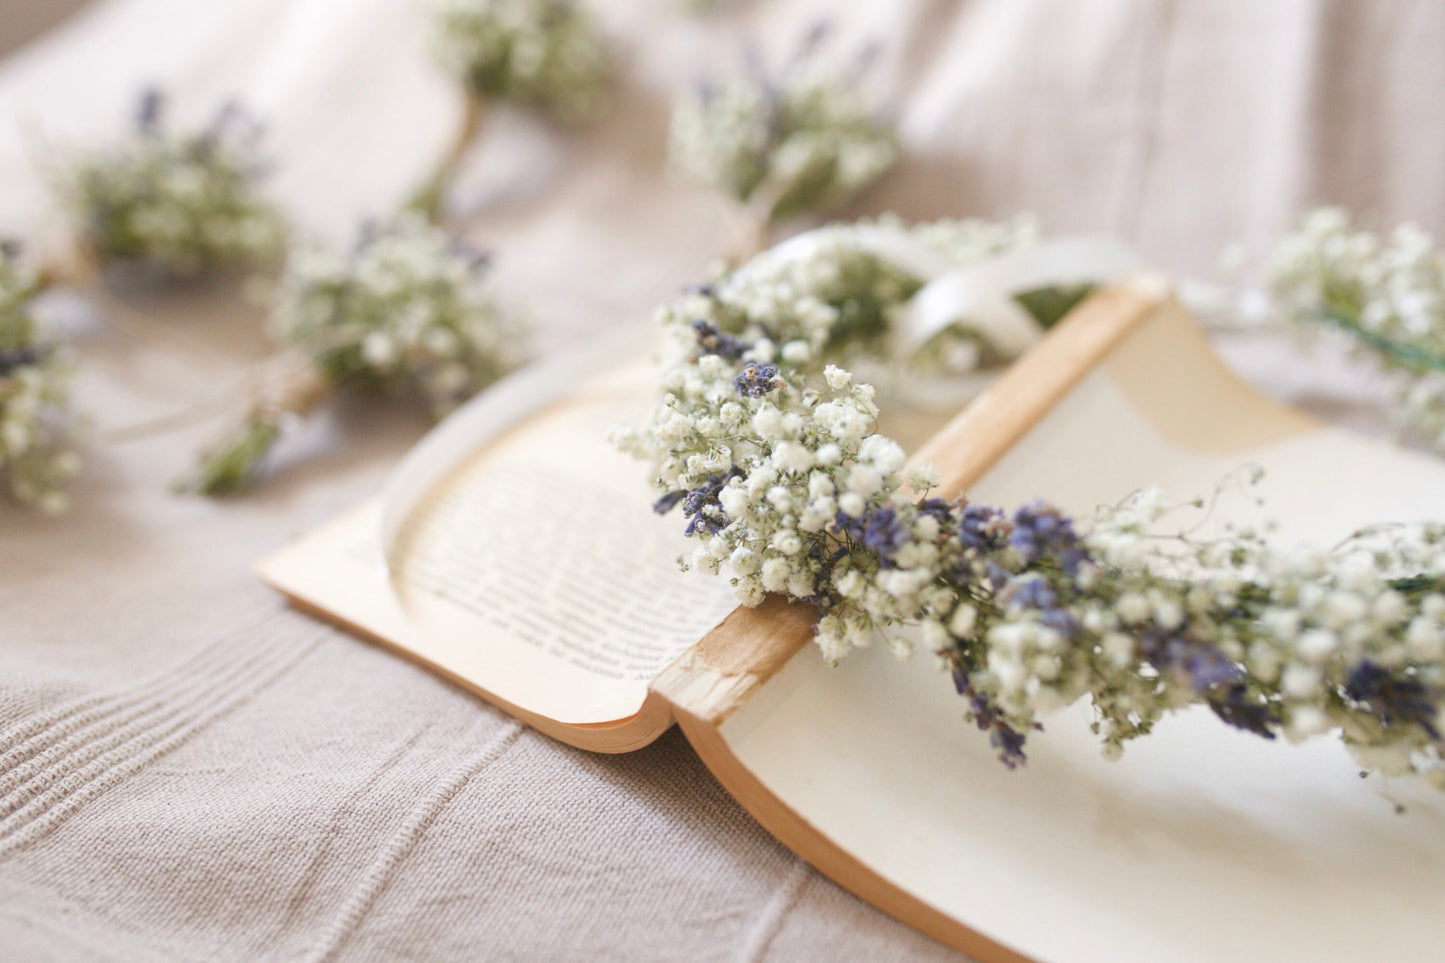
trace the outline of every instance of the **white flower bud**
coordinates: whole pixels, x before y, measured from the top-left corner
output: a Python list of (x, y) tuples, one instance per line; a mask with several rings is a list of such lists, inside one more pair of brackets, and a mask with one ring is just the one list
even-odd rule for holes
[(1314, 698), (1319, 692), (1322, 681), (1322, 674), (1317, 667), (1298, 664), (1290, 664), (1284, 668), (1280, 683), (1281, 689), (1285, 695), (1292, 699), (1303, 700)]
[(778, 485), (769, 489), (766, 495), (766, 499), (771, 506), (781, 513), (789, 512), (792, 508), (792, 496), (790, 491), (786, 486)]
[(791, 567), (785, 559), (775, 557), (764, 561), (760, 570), (761, 582), (764, 588), (770, 592), (782, 592), (787, 588), (788, 580), (791, 573)]
[(921, 634), (924, 642), (930, 650), (937, 652), (948, 648), (952, 642), (952, 637), (942, 623), (931, 619), (921, 623)]
[(1101, 640), (1101, 648), (1103, 656), (1112, 664), (1121, 669), (1130, 665), (1135, 660), (1135, 643), (1133, 638), (1127, 634), (1115, 631), (1105, 633)]
[(995, 679), (999, 690), (1005, 694), (1016, 693), (1023, 689), (1028, 677), (1022, 665), (1014, 659), (996, 651), (990, 651), (988, 658), (988, 669)]
[(1298, 637), (1301, 627), (1301, 616), (1299, 612), (1292, 609), (1272, 608), (1266, 610), (1261, 617), (1261, 624), (1276, 638), (1282, 642), (1288, 642)]
[(764, 440), (774, 440), (782, 437), (782, 414), (776, 407), (770, 404), (766, 404), (753, 415), (752, 425), (755, 432)]
[(977, 622), (977, 610), (973, 605), (962, 603), (956, 607), (949, 620), (949, 630), (953, 636), (962, 639), (971, 639)]
[(771, 541), (771, 545), (774, 550), (785, 556), (793, 556), (802, 550), (802, 541), (794, 531), (784, 530), (774, 535)]
[(394, 342), (386, 333), (378, 331), (369, 334), (362, 340), (361, 351), (364, 359), (372, 366), (381, 369), (389, 368), (396, 357), (396, 350)]
[(1325, 662), (1339, 647), (1339, 641), (1336, 634), (1326, 629), (1311, 629), (1301, 635), (1297, 644), (1296, 650), (1300, 658), (1306, 662), (1315, 665)]
[(1445, 653), (1445, 627), (1438, 622), (1418, 615), (1410, 623), (1406, 630), (1405, 637), (1406, 646), (1411, 657), (1421, 661), (1438, 661)]
[(805, 572), (794, 571), (788, 580), (787, 590), (789, 594), (796, 598), (809, 598), (815, 593), (812, 578)]
[(1153, 610), (1153, 620), (1162, 630), (1171, 631), (1177, 629), (1183, 624), (1184, 611), (1176, 599), (1165, 597), (1154, 599)]
[(1319, 607), (1318, 617), (1321, 623), (1328, 628), (1338, 629), (1364, 618), (1369, 610), (1365, 602), (1359, 595), (1352, 592), (1336, 591), (1326, 596)]
[(1329, 719), (1324, 711), (1314, 705), (1298, 705), (1290, 707), (1284, 730), (1288, 739), (1293, 742), (1298, 742), (1313, 736), (1327, 732), (1330, 727)]
[(878, 469), (870, 465), (864, 464), (857, 464), (849, 472), (846, 485), (849, 490), (866, 498), (878, 492), (882, 486), (882, 477)]
[(860, 460), (869, 463), (882, 474), (888, 474), (900, 470), (906, 460), (903, 450), (897, 443), (885, 436), (875, 434), (867, 437), (860, 446), (859, 455)]
[(856, 570), (850, 570), (834, 579), (834, 586), (840, 595), (845, 598), (857, 598), (863, 594), (866, 587), (866, 581), (860, 572)]
[(789, 364), (796, 365), (803, 365), (811, 359), (812, 353), (811, 348), (806, 341), (799, 340), (787, 343), (782, 350), (782, 359)]
[(756, 553), (745, 547), (739, 547), (729, 556), (729, 563), (733, 571), (743, 576), (751, 575), (757, 572), (760, 566), (760, 561)]
[(803, 444), (789, 441), (778, 443), (772, 450), (772, 460), (781, 470), (800, 473), (809, 471), (813, 467), (814, 459), (812, 452)]
[(940, 481), (940, 477), (931, 464), (918, 466), (910, 470), (907, 479), (909, 487), (915, 492), (924, 492), (936, 487)]
[(766, 592), (758, 578), (754, 577), (739, 578), (735, 591), (735, 595), (743, 605), (750, 608), (760, 605), (766, 597)]
[(739, 519), (744, 517), (748, 512), (750, 500), (748, 494), (740, 484), (729, 484), (720, 491), (718, 496), (720, 506), (725, 514), (730, 518)]
[(909, 640), (901, 636), (895, 635), (890, 635), (887, 639), (887, 643), (890, 653), (897, 659), (902, 660), (910, 658), (913, 653), (913, 645)]
[(1142, 622), (1150, 617), (1151, 611), (1149, 603), (1143, 596), (1136, 593), (1127, 593), (1120, 597), (1114, 608), (1123, 621), (1133, 624)]

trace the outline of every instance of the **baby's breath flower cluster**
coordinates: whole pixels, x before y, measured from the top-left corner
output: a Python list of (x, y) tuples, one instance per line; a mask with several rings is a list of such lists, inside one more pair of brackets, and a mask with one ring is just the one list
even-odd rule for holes
[(671, 123), (670, 154), (672, 164), (682, 175), (721, 192), (753, 212), (764, 224), (778, 224), (802, 215), (838, 209), (893, 166), (899, 153), (892, 133), (852, 86), (807, 60), (799, 60), (776, 78), (765, 76), (759, 67), (744, 74), (703, 82), (676, 102)]
[(196, 133), (173, 134), (164, 127), (164, 95), (154, 90), (143, 95), (133, 136), (123, 143), (80, 160), (66, 176), (66, 199), (76, 224), (77, 235), (89, 255), (100, 261), (141, 262), (174, 277), (193, 277), (209, 271), (255, 264), (277, 256), (284, 245), (285, 229), (278, 212), (257, 194), (256, 183), (262, 169), (256, 152), (260, 128), (234, 105), (227, 105), (208, 126)]
[(660, 312), (675, 347), (664, 362), (661, 400), (645, 428), (617, 436), (621, 446), (655, 464), (659, 513), (680, 509), (696, 546), (683, 565), (707, 573), (727, 572), (744, 605), (776, 592), (818, 606), (816, 642), (830, 660), (882, 639), (901, 654), (919, 637), (951, 674), (972, 721), (986, 731), (1004, 763), (1017, 766), (1044, 712), (1090, 697), (1107, 756), (1150, 729), (1167, 712), (1202, 703), (1229, 725), (1271, 740), (1338, 731), (1363, 766), (1389, 774), (1421, 773), (1445, 786), (1441, 757), (1445, 696), (1445, 525), (1364, 533), (1335, 553), (1295, 556), (1278, 553), (1250, 531), (1233, 531), (1216, 541), (1162, 540), (1151, 533), (1163, 510), (1157, 493), (1141, 492), (1102, 514), (1087, 532), (1058, 510), (1038, 502), (1008, 514), (991, 506), (926, 497), (937, 482), (929, 469), (906, 470), (902, 447), (877, 432), (875, 391), (832, 362), (867, 342), (910, 291), (909, 281), (847, 246), (847, 229), (838, 229), (836, 243), (805, 260), (783, 261), (766, 255)]
[(1348, 213), (1336, 208), (1324, 208), (1308, 214), (1298, 230), (1281, 242), (1268, 264), (1268, 285), (1274, 304), (1284, 315), (1300, 321), (1329, 324), (1352, 335), (1357, 351), (1395, 376), (1405, 429), (1431, 445), (1445, 450), (1445, 256), (1423, 230), (1408, 224), (1398, 227), (1387, 240), (1353, 227)]
[(294, 249), (275, 295), (271, 332), (290, 354), (239, 430), (205, 457), (195, 488), (208, 492), (231, 490), (253, 480), (258, 466), (288, 420), (307, 413), (325, 398), (333, 385), (351, 385), (419, 395), (439, 417), (507, 372), (524, 358), (525, 325), (516, 315), (499, 305), (493, 293), (487, 256), (409, 212), (386, 224), (365, 226), (355, 247), (343, 256), (322, 248), (300, 247)]
[(584, 120), (601, 106), (609, 54), (589, 12), (570, 0), (440, 0), (436, 8), (436, 48), (440, 62), (482, 100), (508, 100), (542, 109), (565, 121)]
[(282, 345), (306, 353), (334, 382), (373, 383), (397, 390), (417, 390), (437, 414), (442, 415), (515, 366), (524, 354), (524, 324), (496, 302), (487, 255), (412, 214), (402, 214), (388, 223), (367, 225), (352, 250), (344, 256), (322, 248), (301, 247), (294, 251), (277, 291), (271, 332)]
[(1416, 774), (1445, 789), (1445, 545), (1445, 525), (1385, 527), (1357, 534), (1332, 552), (1275, 550), (1249, 528), (1208, 540), (1160, 539), (1154, 530), (1165, 510), (1157, 491), (1145, 490), (1102, 512), (1085, 533), (1059, 511), (1035, 502), (1009, 516), (989, 506), (951, 505), (940, 550), (942, 585), (958, 594), (956, 603), (921, 607), (922, 635), (943, 657), (979, 726), (987, 729), (1005, 761), (1022, 762), (1023, 735), (1039, 726), (1039, 714), (1086, 696), (1091, 698), (1107, 757), (1118, 757), (1125, 741), (1148, 733), (1164, 714), (1190, 705), (1205, 704), (1226, 724), (1270, 740), (1282, 735), (1293, 741), (1336, 731), (1362, 767), (1390, 776)]
[(30, 303), (39, 286), (38, 278), (20, 262), (14, 244), (0, 244), (0, 483), (15, 500), (53, 514), (66, 509), (69, 500), (62, 486), (79, 469), (78, 457), (71, 447), (72, 418), (68, 395), (69, 366), (57, 350), (39, 342)]

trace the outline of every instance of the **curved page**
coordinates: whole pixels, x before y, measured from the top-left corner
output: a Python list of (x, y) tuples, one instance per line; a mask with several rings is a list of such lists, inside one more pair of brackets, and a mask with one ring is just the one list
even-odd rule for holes
[[(381, 561), (379, 505), (370, 504), (262, 563), (261, 575), (282, 591), (428, 663), (523, 716), (575, 726), (597, 726), (631, 718), (643, 708), (653, 676), (735, 607), (728, 584), (714, 579), (678, 577), (676, 558), (688, 547), (674, 520), (635, 511), (638, 491), (646, 491), (646, 466), (615, 451), (606, 439), (610, 428), (639, 422), (648, 410), (653, 390), (650, 366), (642, 359), (568, 389), (553, 405), (493, 439), (437, 484), (412, 512), (393, 549), (390, 575)], [(638, 736), (645, 743), (667, 727), (665, 714), (653, 731)]]

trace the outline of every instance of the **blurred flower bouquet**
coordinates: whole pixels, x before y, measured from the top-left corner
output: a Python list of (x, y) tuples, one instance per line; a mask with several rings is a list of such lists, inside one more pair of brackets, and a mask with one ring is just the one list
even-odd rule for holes
[(508, 102), (536, 110), (561, 122), (574, 123), (594, 117), (603, 104), (610, 57), (602, 37), (588, 11), (569, 0), (440, 0), (434, 7), (434, 45), (438, 61), (460, 84), (466, 97), (463, 115), (456, 137), (434, 173), (414, 198), (412, 206), (434, 220), (439, 218), (445, 197), (465, 154), (481, 130), (487, 106), (494, 102)]
[(897, 160), (898, 148), (891, 132), (854, 86), (842, 77), (821, 67), (808, 55), (822, 35), (816, 30), (801, 55), (777, 76), (769, 75), (754, 57), (745, 73), (704, 81), (678, 99), (673, 110), (670, 139), (670, 162), (682, 176), (718, 191), (739, 206), (756, 236), (748, 244), (760, 250), (772, 230), (795, 218), (837, 210), (890, 169)]
[(314, 411), (339, 386), (361, 386), (420, 396), (438, 417), (514, 367), (524, 356), (525, 324), (494, 300), (486, 257), (413, 214), (403, 214), (387, 224), (365, 226), (354, 248), (346, 255), (304, 246), (294, 249), (274, 297), (271, 332), (286, 352), (273, 366), (242, 422), (204, 456), (190, 487), (207, 494), (233, 491), (255, 481), (265, 457), (288, 424)]
[(508, 101), (533, 107), (566, 122), (590, 118), (602, 104), (602, 82), (608, 67), (607, 50), (590, 15), (578, 4), (564, 0), (440, 0), (436, 7), (435, 46), (439, 62), (478, 99)]
[(139, 263), (172, 278), (188, 278), (228, 268), (249, 267), (276, 257), (284, 247), (286, 231), (281, 217), (257, 192), (256, 186), (263, 169), (257, 151), (260, 128), (236, 105), (228, 105), (202, 130), (180, 134), (170, 132), (165, 123), (165, 97), (154, 89), (143, 96), (130, 139), (80, 158), (61, 174), (63, 200), (71, 215), (83, 254), (97, 263)]
[(1294, 321), (1330, 327), (1347, 335), (1357, 355), (1379, 366), (1396, 386), (1401, 424), (1406, 433), (1435, 448), (1445, 450), (1445, 256), (1427, 234), (1412, 225), (1401, 225), (1384, 241), (1371, 232), (1354, 229), (1348, 213), (1336, 208), (1324, 208), (1307, 215), (1297, 231), (1282, 241), (1268, 262), (1268, 288), (1274, 307), (1283, 316)]
[(79, 459), (71, 447), (75, 419), (69, 408), (69, 362), (61, 351), (40, 341), (30, 303), (40, 284), (35, 274), (20, 263), (16, 246), (0, 243), (0, 478), (6, 492), (21, 504), (34, 505), (49, 513), (61, 512), (69, 503), (63, 486), (79, 468)]

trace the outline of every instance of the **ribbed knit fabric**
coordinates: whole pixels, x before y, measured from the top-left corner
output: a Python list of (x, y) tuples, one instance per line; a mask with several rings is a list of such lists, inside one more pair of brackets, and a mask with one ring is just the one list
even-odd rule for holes
[[(118, 444), (91, 443), (71, 515), (51, 520), (0, 509), (0, 960), (943, 960), (956, 955), (839, 890), (779, 846), (722, 792), (677, 733), (629, 757), (594, 757), (551, 742), (422, 670), (287, 607), (250, 574), (255, 559), (379, 490), (389, 468), (427, 426), (419, 411), (357, 400), (287, 440), (262, 494), (211, 503), (167, 491), (219, 421)], [(897, 210), (912, 218), (1035, 210), (1048, 229), (1121, 233), (1164, 269), (1208, 274), (1226, 241), (1265, 242), (1310, 200), (1356, 203), (1385, 225), (1408, 217), (1445, 229), (1445, 7), (1435, 3), (1318, 4), (901, 0), (884, 4), (757, 0), (713, 19), (691, 16), (679, 0), (595, 2), (624, 56), (611, 118), (585, 131), (560, 131), (511, 110), (496, 111), (462, 185), (479, 242), (497, 251), (498, 286), (538, 316), (540, 351), (646, 313), (704, 271), (727, 234), (716, 200), (667, 179), (663, 163), (667, 93), (709, 65), (736, 66), (736, 39), (755, 35), (779, 59), (820, 12), (831, 11), (840, 56), (880, 40), (875, 81), (898, 112), (907, 160), (851, 213)], [(51, 225), (17, 122), (38, 119), (51, 139), (77, 143), (118, 128), (141, 80), (170, 86), (183, 114), (202, 115), (235, 93), (268, 115), (277, 194), (306, 232), (342, 240), (360, 216), (389, 210), (417, 184), (445, 139), (458, 103), (424, 56), (416, 0), (106, 0), (68, 27), (0, 62), (0, 233), (41, 234)], [(114, 295), (155, 323), (80, 329), (80, 394), (102, 433), (211, 402), (263, 348), (259, 314), (224, 284), (157, 293), (118, 280)], [(1376, 387), (1329, 357), (1302, 360), (1290, 345), (1237, 336), (1221, 342), (1230, 360), (1269, 390), (1356, 424), (1379, 427)]]

